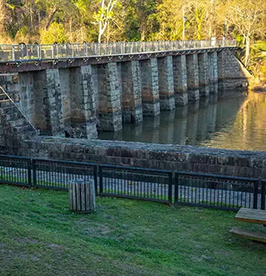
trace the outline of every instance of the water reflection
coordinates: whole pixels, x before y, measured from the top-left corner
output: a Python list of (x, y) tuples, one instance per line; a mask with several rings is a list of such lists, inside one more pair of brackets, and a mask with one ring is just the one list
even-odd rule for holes
[(190, 145), (198, 145), (211, 147), (252, 150), (266, 150), (266, 143), (264, 143), (264, 137), (266, 137), (266, 94), (257, 94), (249, 92), (248, 96), (231, 97), (233, 95), (225, 95), (222, 99), (210, 98), (175, 110), (171, 112), (162, 112), (160, 116), (155, 118), (145, 117), (143, 124), (138, 126), (131, 124), (125, 125), (122, 131), (116, 133), (100, 132), (99, 139), (132, 141), (139, 142), (160, 143)]
[[(217, 114), (216, 125), (216, 132), (211, 140), (206, 140), (201, 142), (201, 145), (211, 147), (245, 150), (259, 150), (266, 151), (266, 145), (265, 141), (266, 133), (266, 94), (260, 93), (249, 93), (240, 106), (236, 115), (229, 106), (221, 105)], [(220, 118), (228, 116), (228, 122)]]

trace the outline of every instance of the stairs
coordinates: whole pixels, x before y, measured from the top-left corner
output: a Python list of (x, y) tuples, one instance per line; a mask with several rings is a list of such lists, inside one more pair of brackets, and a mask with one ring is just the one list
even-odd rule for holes
[(5, 147), (10, 146), (10, 143), (15, 144), (21, 142), (26, 139), (30, 139), (35, 136), (38, 135), (38, 131), (34, 127), (27, 119), (19, 108), (8, 95), (0, 85), (0, 145)]

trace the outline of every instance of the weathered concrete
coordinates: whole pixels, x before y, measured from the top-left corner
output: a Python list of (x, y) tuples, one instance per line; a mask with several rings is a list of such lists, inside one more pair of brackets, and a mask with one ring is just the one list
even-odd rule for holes
[(198, 62), (199, 80), (199, 88), (200, 98), (207, 97), (209, 96), (209, 83), (208, 60), (208, 53), (204, 52), (206, 53), (198, 54)]
[(116, 63), (110, 63), (98, 66), (98, 78), (99, 76), (98, 83), (99, 98), (98, 121), (98, 129), (106, 131), (117, 131), (122, 129), (122, 116), (121, 105), (120, 90), (120, 86), (118, 80), (118, 72)]
[(218, 69), (217, 60), (218, 62), (217, 56), (217, 52), (212, 52), (208, 54), (208, 60), (209, 66), (208, 64), (209, 72), (209, 78), (210, 90), (210, 94), (217, 94), (218, 92)]
[(247, 70), (240, 62), (235, 56), (235, 55), (234, 51), (226, 50), (221, 51), (218, 52), (218, 61), (217, 59), (218, 69), (219, 90), (222, 94), (225, 91), (235, 90), (233, 91), (242, 90), (244, 89), (242, 88), (248, 87), (248, 82), (251, 77), (252, 77), (248, 71)]
[(46, 75), (44, 79), (45, 83), (40, 84), (47, 89), (49, 117), (50, 121), (51, 132), (53, 136), (65, 136), (64, 129), (63, 115), (62, 108), (62, 103), (60, 87), (60, 79), (59, 70), (57, 69), (49, 69), (45, 71)]
[(188, 93), (188, 100), (191, 101), (198, 101), (200, 97), (199, 94), (199, 78), (198, 59), (197, 54), (191, 54), (186, 56), (187, 62), (187, 73)]
[(172, 56), (168, 56), (164, 58), (158, 58), (158, 64), (159, 84), (159, 89), (160, 105), (160, 109), (163, 110), (171, 110), (175, 109), (174, 85), (173, 66), (173, 58)]
[(45, 70), (37, 69), (31, 72), (24, 71), (18, 74), (18, 104), (28, 120), (39, 130), (42, 135), (65, 136), (75, 138), (97, 138), (97, 130), (108, 131), (118, 131), (122, 129), (122, 123), (142, 123), (143, 115), (153, 117), (159, 115), (161, 110), (172, 110), (179, 105), (186, 105), (188, 100), (196, 102), (201, 98), (207, 98), (210, 93), (218, 96), (218, 79), (220, 96), (227, 90), (235, 91), (248, 85), (248, 75), (241, 64), (235, 57), (230, 48), (221, 48), (204, 51), (192, 51), (168, 52), (163, 55), (139, 57), (139, 60), (119, 58), (119, 62), (114, 62), (110, 59), (103, 63), (101, 57), (97, 58), (100, 63), (91, 65), (73, 66), (73, 63), (69, 63), (65, 66), (57, 63)]
[(142, 101), (141, 92), (141, 81), (140, 66), (138, 61), (133, 61), (129, 62), (125, 62), (121, 63), (121, 69), (120, 73), (121, 77), (121, 93), (122, 113), (123, 123), (134, 123), (138, 124), (143, 121)]
[(93, 79), (92, 76), (92, 70), (91, 66), (84, 66), (75, 68), (67, 69), (60, 69), (59, 75), (61, 87), (60, 88), (60, 93), (62, 96), (62, 109), (64, 129), (68, 136), (75, 138), (97, 138), (96, 119), (96, 103)]
[(140, 62), (141, 68), (141, 80), (142, 86), (141, 84), (142, 92), (142, 93), (143, 115), (148, 116), (158, 116), (160, 113), (159, 89), (158, 74), (158, 68), (157, 59), (153, 58), (152, 59), (146, 60)]
[(175, 171), (183, 171), (209, 173), (225, 175), (249, 177), (259, 177), (266, 178), (266, 152), (239, 151), (198, 147), (188, 146), (153, 144), (128, 142), (75, 139), (64, 139), (47, 137), (39, 137), (33, 140), (25, 142), (23, 146), (15, 153), (25, 156), (37, 157), (53, 159), (82, 161), (89, 162), (96, 162), (102, 164), (107, 164), (131, 166), (158, 169), (165, 169)]
[(188, 103), (187, 84), (187, 73), (186, 60), (186, 56), (184, 55), (180, 55), (182, 56), (174, 56), (173, 59), (173, 67), (174, 83), (174, 87), (175, 101), (176, 105), (180, 105), (182, 106), (187, 104)]
[[(6, 153), (10, 153), (14, 150), (19, 149), (25, 139), (30, 139), (38, 134), (36, 130), (31, 126), (29, 119), (21, 113), (20, 89), (19, 80), (18, 74), (0, 74), (0, 81), (1, 85), (0, 94), (0, 146), (4, 151)], [(12, 100), (12, 102), (2, 90), (3, 89)]]

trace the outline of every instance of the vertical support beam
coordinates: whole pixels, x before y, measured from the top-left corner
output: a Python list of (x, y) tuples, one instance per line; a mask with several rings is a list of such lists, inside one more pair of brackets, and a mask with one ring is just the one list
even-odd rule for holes
[(158, 74), (158, 69), (157, 60), (156, 58), (152, 58), (150, 59), (141, 61), (140, 63), (141, 67), (142, 97), (143, 111), (143, 115), (146, 116), (158, 116), (160, 113), (159, 89)]
[(160, 109), (163, 110), (171, 110), (175, 109), (174, 87), (173, 64), (173, 57), (171, 56), (166, 56), (168, 57), (158, 58), (157, 61), (158, 65), (159, 83), (159, 89), (160, 105)]
[(96, 124), (96, 99), (92, 74), (92, 69), (90, 65), (88, 66), (83, 66), (79, 67), (78, 72), (79, 76), (80, 93), (81, 98), (80, 107), (82, 110), (82, 118), (84, 115), (84, 119), (85, 119), (83, 123), (84, 133), (86, 133), (86, 137), (89, 139), (97, 138), (98, 134)]
[[(47, 75), (45, 70), (41, 71), (31, 72), (28, 73), (28, 77), (31, 79), (30, 82), (33, 81), (33, 88), (34, 94), (33, 94), (31, 99), (30, 100), (30, 105), (34, 105), (34, 111), (32, 115), (31, 120), (32, 124), (38, 129), (39, 129), (41, 134), (44, 135), (52, 135), (51, 120), (49, 106), (49, 99), (47, 81)], [(30, 75), (32, 75), (32, 79)], [(29, 84), (31, 87), (30, 83)]]
[(62, 103), (60, 85), (60, 81), (59, 70), (57, 69), (48, 69), (45, 71), (46, 73), (47, 93), (48, 95), (49, 110), (51, 130), (51, 134), (54, 136), (65, 136), (64, 131), (63, 117), (62, 110)]
[(218, 92), (218, 73), (217, 62), (218, 64), (217, 57), (217, 52), (215, 51), (210, 53), (209, 53), (208, 57), (209, 65), (209, 75), (210, 89), (210, 93), (213, 94), (217, 94)]
[(141, 83), (140, 68), (139, 61), (132, 61), (130, 62), (125, 62), (121, 63), (121, 83), (122, 91), (121, 95), (122, 111), (122, 118), (124, 123), (133, 123), (140, 124), (143, 120), (142, 102), (141, 91)]
[(71, 116), (72, 118), (71, 109), (71, 96), (70, 77), (70, 71), (67, 67), (66, 69), (59, 69), (60, 85), (61, 89), (62, 109), (62, 113), (64, 129), (65, 133), (67, 137), (71, 137), (72, 132), (71, 123)]
[(173, 70), (174, 82), (174, 86), (175, 104), (178, 106), (182, 106), (187, 105), (188, 101), (187, 86), (187, 73), (186, 60), (186, 56), (184, 55), (180, 55), (182, 56), (174, 56), (173, 59)]
[(38, 117), (35, 111), (40, 112), (42, 115), (43, 111), (43, 107), (41, 104), (41, 110), (36, 109), (35, 106), (35, 97), (41, 94), (41, 91), (36, 95), (34, 85), (33, 74), (30, 72), (21, 72), (23, 73), (19, 73), (19, 82), (20, 88), (19, 86), (20, 96), (20, 108), (24, 113), (28, 120), (38, 129), (44, 124), (39, 122), (38, 121)]
[(198, 61), (199, 79), (199, 89), (200, 97), (208, 97), (209, 95), (209, 84), (208, 65), (208, 54), (209, 53), (206, 52), (198, 54)]
[(98, 122), (98, 126), (99, 130), (106, 131), (117, 131), (122, 129), (122, 119), (120, 91), (120, 87), (118, 79), (118, 72), (116, 63), (107, 63), (109, 64), (98, 65), (98, 81), (99, 101)]
[(226, 56), (226, 51), (222, 50), (217, 53), (217, 59), (218, 77), (218, 91), (222, 93), (224, 92), (224, 84), (226, 76), (225, 75), (225, 68), (224, 63)]
[(190, 54), (186, 56), (187, 60), (187, 73), (188, 93), (188, 97), (189, 101), (195, 101), (199, 100), (199, 78), (198, 63), (198, 59), (197, 54)]
[(86, 139), (97, 138), (96, 119), (96, 111), (95, 94), (92, 76), (92, 71), (91, 66), (82, 66), (77, 68), (60, 69), (59, 73), (60, 77), (62, 100), (62, 112), (63, 116), (64, 128), (66, 135), (75, 138), (84, 138)]

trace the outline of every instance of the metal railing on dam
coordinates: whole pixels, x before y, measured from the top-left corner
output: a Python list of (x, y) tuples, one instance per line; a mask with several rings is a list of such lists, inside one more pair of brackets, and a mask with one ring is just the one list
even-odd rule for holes
[(160, 52), (196, 49), (201, 49), (223, 47), (236, 47), (236, 40), (205, 40), (195, 41), (189, 40), (187, 41), (163, 41), (141, 42), (126, 42), (104, 43), (98, 44), (100, 43), (64, 44), (41, 44), (43, 45), (36, 44), (28, 45), (24, 44), (14, 45), (0, 45), (0, 62), (17, 61), (40, 60), (63, 59), (83, 58), (93, 56), (101, 56), (124, 55), (145, 53)]

